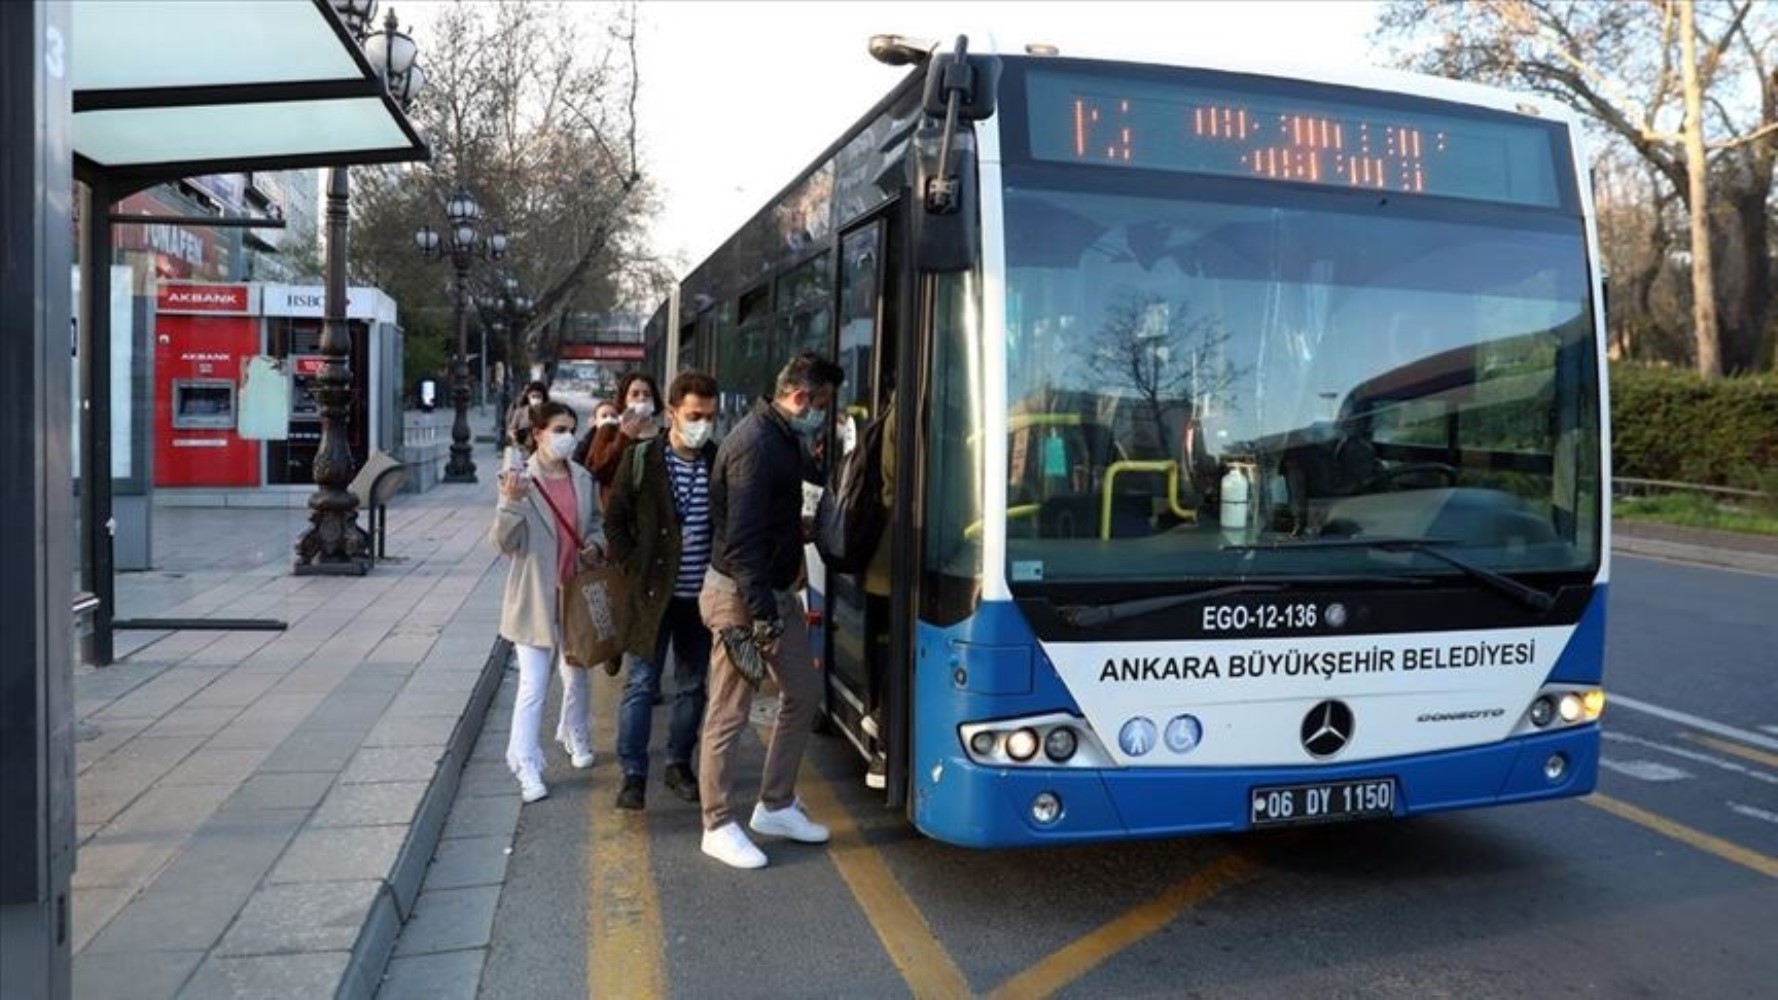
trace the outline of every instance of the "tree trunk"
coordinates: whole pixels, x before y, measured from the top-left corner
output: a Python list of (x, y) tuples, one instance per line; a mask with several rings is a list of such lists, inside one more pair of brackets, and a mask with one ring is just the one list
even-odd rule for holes
[(1772, 345), (1769, 337), (1773, 304), (1769, 217), (1767, 207), (1770, 185), (1738, 186), (1719, 198), (1719, 235), (1724, 257), (1718, 269), (1722, 295), (1718, 305), (1724, 373), (1734, 374), (1764, 370), (1770, 366)]
[(1682, 75), (1685, 118), (1682, 135), (1687, 171), (1687, 206), (1690, 224), (1694, 331), (1698, 371), (1706, 379), (1719, 378), (1723, 372), (1711, 258), (1707, 183), (1708, 167), (1704, 149), (1702, 95), (1698, 72), (1694, 0), (1677, 0), (1680, 41), (1682, 48)]

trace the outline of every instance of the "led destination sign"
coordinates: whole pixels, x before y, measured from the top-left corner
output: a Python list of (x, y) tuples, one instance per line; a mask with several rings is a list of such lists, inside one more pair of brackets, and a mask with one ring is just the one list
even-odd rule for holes
[(1318, 97), (1303, 99), (1149, 80), (1032, 70), (1027, 79), (1031, 153), (1035, 160), (1253, 178), (1386, 192), (1431, 195), (1552, 207), (1561, 203), (1556, 180), (1556, 130), (1538, 122), (1370, 106)]

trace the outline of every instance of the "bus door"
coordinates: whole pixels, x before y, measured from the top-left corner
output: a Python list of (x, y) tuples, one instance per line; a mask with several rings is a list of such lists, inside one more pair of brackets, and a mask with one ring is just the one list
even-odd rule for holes
[[(865, 427), (883, 415), (894, 370), (891, 330), (885, 322), (885, 257), (888, 239), (886, 218), (878, 216), (841, 235), (835, 360), (846, 372), (836, 405), (835, 452), (841, 459), (830, 464), (832, 488), (838, 486), (838, 471), (859, 441)], [(881, 692), (875, 689), (870, 671), (872, 648), (887, 636), (886, 600), (867, 600), (865, 574), (828, 573), (825, 599), (828, 645), (828, 712), (833, 722), (864, 752), (870, 748), (863, 727), (864, 716), (881, 702)]]

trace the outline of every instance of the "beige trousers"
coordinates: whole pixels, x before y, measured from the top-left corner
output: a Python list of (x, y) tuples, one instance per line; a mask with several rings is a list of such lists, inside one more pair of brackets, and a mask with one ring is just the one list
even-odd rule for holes
[[(699, 785), (704, 829), (713, 830), (735, 819), (729, 804), (731, 764), (738, 737), (749, 722), (753, 691), (730, 661), (720, 635), (722, 628), (737, 625), (752, 626), (752, 617), (733, 580), (711, 569), (699, 597), (699, 607), (704, 624), (713, 631), (707, 703), (699, 755)], [(804, 608), (794, 595), (782, 591), (777, 595), (778, 613), (785, 627), (782, 636), (765, 654), (768, 670), (780, 691), (777, 723), (768, 741), (759, 799), (768, 810), (783, 808), (795, 800), (795, 780), (822, 696), (821, 679), (812, 658)]]

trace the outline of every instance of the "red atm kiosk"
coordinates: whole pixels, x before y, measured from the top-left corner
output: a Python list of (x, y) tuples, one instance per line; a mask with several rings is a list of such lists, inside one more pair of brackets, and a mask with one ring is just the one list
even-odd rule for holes
[(260, 353), (261, 325), (257, 286), (249, 284), (210, 284), (163, 282), (158, 285), (155, 327), (155, 368), (154, 485), (170, 487), (256, 487), (262, 484), (261, 443), (237, 435), (241, 376), (249, 359)]

